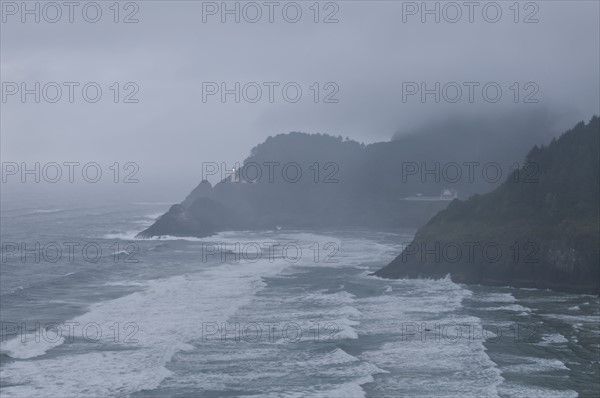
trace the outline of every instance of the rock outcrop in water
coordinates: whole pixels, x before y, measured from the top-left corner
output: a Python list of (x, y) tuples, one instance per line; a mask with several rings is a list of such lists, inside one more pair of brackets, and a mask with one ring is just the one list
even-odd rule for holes
[(598, 294), (600, 282), (599, 228), (600, 178), (599, 166), (600, 138), (599, 118), (595, 116), (587, 125), (580, 123), (547, 146), (535, 147), (528, 154), (526, 163), (495, 190), (487, 194), (474, 196), (465, 201), (455, 200), (417, 232), (414, 239), (393, 262), (375, 274), (385, 278), (409, 278), (420, 277), (441, 278), (449, 274), (454, 282), (490, 285), (504, 285)]
[(219, 207), (218, 203), (207, 200), (198, 199), (197, 206), (193, 206), (188, 209), (182, 204), (172, 205), (168, 212), (160, 217), (148, 228), (136, 236), (140, 238), (146, 238), (156, 236), (204, 237), (212, 235), (215, 233), (218, 222), (213, 218), (215, 210), (222, 213), (223, 209)]

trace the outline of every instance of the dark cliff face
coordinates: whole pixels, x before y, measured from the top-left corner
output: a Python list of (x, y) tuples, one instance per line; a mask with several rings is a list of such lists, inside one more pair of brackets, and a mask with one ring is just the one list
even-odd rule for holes
[(181, 204), (187, 208), (193, 204), (196, 199), (201, 198), (211, 198), (213, 194), (213, 188), (209, 181), (203, 179), (200, 184), (189, 194)]
[(466, 201), (454, 201), (417, 232), (414, 239), (392, 263), (378, 271), (376, 275), (388, 278), (423, 277), (440, 278), (449, 274), (455, 282), (522, 287), (546, 288), (564, 291), (598, 293), (600, 284), (599, 221), (600, 185), (600, 128), (597, 116), (587, 124), (579, 124), (546, 147), (531, 149), (523, 168), (513, 173), (498, 189), (484, 195), (476, 195)]
[(178, 204), (174, 205), (151, 226), (136, 236), (143, 238), (166, 235), (184, 237), (204, 237), (212, 235), (223, 228), (225, 229), (244, 225), (239, 216), (219, 203), (206, 197), (199, 197), (188, 207)]

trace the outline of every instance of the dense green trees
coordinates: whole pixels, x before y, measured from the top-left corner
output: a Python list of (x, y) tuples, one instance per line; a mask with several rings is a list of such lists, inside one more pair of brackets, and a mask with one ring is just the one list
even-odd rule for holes
[(597, 293), (600, 282), (599, 228), (600, 178), (600, 128), (598, 116), (594, 116), (587, 125), (582, 122), (546, 146), (534, 147), (528, 154), (524, 166), (513, 172), (502, 185), (488, 194), (476, 195), (465, 201), (455, 201), (431, 219), (415, 236), (414, 246), (472, 242), (497, 244), (504, 254), (494, 262), (480, 253), (473, 262), (463, 258), (458, 261), (450, 261), (442, 255), (440, 259), (400, 256), (377, 274), (385, 277), (428, 276), (440, 277), (450, 273), (453, 279), (462, 282), (551, 288), (561, 290), (584, 291)]

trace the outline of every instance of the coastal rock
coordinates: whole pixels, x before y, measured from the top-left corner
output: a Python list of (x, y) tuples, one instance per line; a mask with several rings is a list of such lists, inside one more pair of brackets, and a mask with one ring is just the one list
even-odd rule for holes
[(374, 274), (386, 278), (442, 278), (449, 274), (453, 281), (463, 283), (549, 289), (563, 291), (598, 294), (600, 286), (599, 218), (600, 186), (600, 134), (599, 119), (595, 116), (587, 125), (580, 123), (546, 147), (531, 149), (524, 167), (514, 172), (498, 189), (484, 195), (475, 195), (465, 201), (455, 200), (417, 232), (414, 239), (395, 260)]
[(196, 199), (201, 198), (211, 198), (213, 193), (213, 188), (210, 182), (206, 180), (202, 180), (198, 186), (189, 194), (181, 204), (187, 208), (193, 204)]
[(188, 207), (181, 204), (176, 204), (171, 207), (168, 212), (157, 219), (155, 223), (148, 228), (137, 235), (138, 238), (146, 238), (160, 236), (197, 237), (205, 237), (210, 236), (216, 233), (219, 226), (226, 226), (233, 225), (233, 215), (222, 205), (215, 201), (205, 197), (199, 197)]

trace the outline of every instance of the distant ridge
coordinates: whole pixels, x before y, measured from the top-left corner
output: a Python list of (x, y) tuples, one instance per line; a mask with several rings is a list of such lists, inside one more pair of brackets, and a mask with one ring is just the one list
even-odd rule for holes
[[(457, 193), (464, 199), (474, 194), (488, 192), (500, 184), (502, 179), (492, 182), (481, 179), (481, 165), (475, 181), (468, 181), (465, 169), (463, 177), (454, 182), (439, 176), (425, 176), (417, 171), (407, 176), (407, 165), (421, 170), (435, 168), (439, 171), (449, 164), (461, 165), (465, 162), (483, 165), (491, 161), (501, 166), (506, 174), (512, 165), (522, 160), (530, 146), (550, 141), (552, 134), (546, 130), (547, 122), (545, 118), (532, 115), (520, 125), (513, 122), (506, 130), (492, 123), (489, 127), (477, 120), (444, 126), (416, 135), (398, 136), (394, 140), (366, 145), (340, 136), (294, 132), (270, 137), (252, 149), (249, 156), (236, 171), (235, 183), (230, 176), (212, 186), (207, 180), (202, 180), (180, 204), (176, 204), (150, 227), (140, 233), (138, 237), (150, 237), (163, 235), (205, 237), (225, 230), (272, 230), (279, 226), (283, 229), (365, 228), (370, 229), (419, 228), (438, 212), (446, 207)], [(295, 163), (302, 172), (297, 182), (284, 181), (281, 177), (283, 166)], [(244, 179), (244, 172), (255, 176), (257, 168), (252, 165), (262, 167), (262, 178), (255, 182)], [(274, 181), (269, 181), (266, 164), (278, 164)]]

